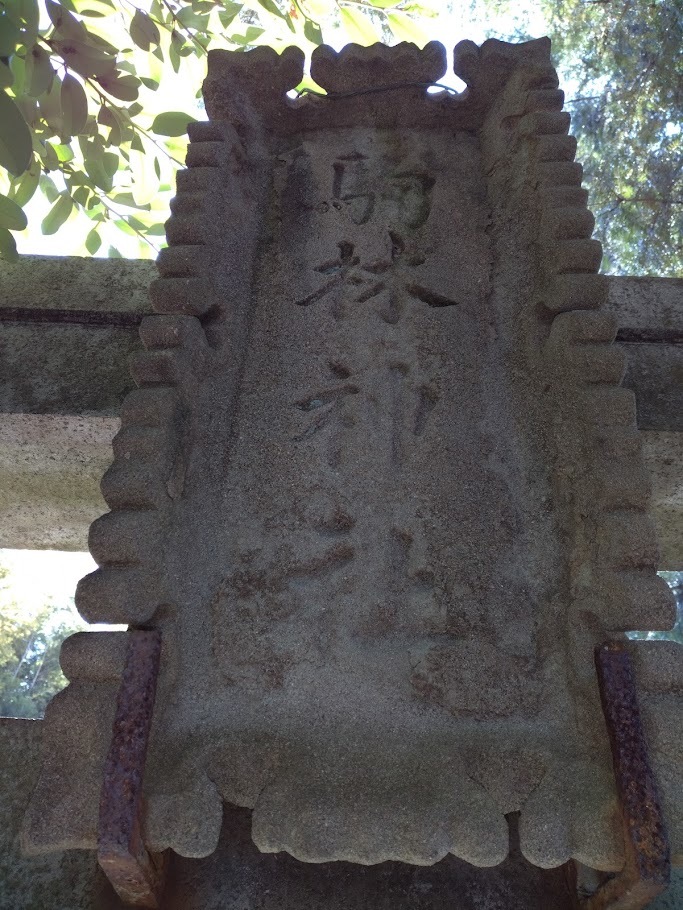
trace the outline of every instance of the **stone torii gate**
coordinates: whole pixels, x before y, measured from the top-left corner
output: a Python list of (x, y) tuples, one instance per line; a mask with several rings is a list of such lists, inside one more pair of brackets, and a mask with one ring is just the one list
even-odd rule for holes
[[(599, 276), (601, 258), (546, 39), (520, 45), (459, 43), (454, 70), (468, 85), (463, 96), (425, 93), (446, 69), (441, 45), (316, 50), (310, 72), (328, 96), (286, 99), (303, 74), (299, 51), (212, 52), (204, 89), (209, 123), (195, 124), (151, 298), (155, 312), (139, 326), (145, 350), (131, 359), (136, 388), (126, 395), (102, 492), (110, 512), (93, 522), (88, 544), (100, 568), (78, 585), (77, 606), (93, 622), (126, 623), (130, 631), (81, 633), (64, 643), (61, 662), (71, 685), (51, 702), (43, 727), (43, 761), (22, 826), (24, 850), (72, 864), (70, 906), (244, 906), (304, 906), (318, 893), (322, 907), (393, 903), (437, 907), (488, 888), (491, 905), (503, 892), (508, 906), (573, 906), (565, 875), (595, 869), (595, 892), (582, 907), (643, 907), (668, 884), (670, 860), (683, 857), (680, 728), (683, 717), (683, 667), (672, 642), (625, 643), (627, 630), (671, 628), (674, 604), (656, 572), (660, 553), (647, 511), (650, 489), (631, 390), (621, 387), (625, 355), (613, 342), (621, 320), (621, 344), (636, 351), (627, 376), (641, 403), (658, 492), (658, 518), (667, 567), (678, 568), (670, 464), (680, 428), (647, 373), (649, 363), (676, 374), (678, 284)], [(128, 386), (110, 351), (127, 349), (143, 304), (94, 310), (71, 288), (66, 306), (24, 305), (15, 291), (4, 310), (9, 349), (6, 450), (23, 434), (38, 462), (61, 435), (75, 443), (57, 464), (77, 477), (90, 470), (115, 428), (118, 397)], [(95, 497), (61, 505), (44, 485), (31, 503), (8, 492), (2, 506), (24, 523), (7, 544), (78, 545)], [(100, 366), (95, 381), (65, 352), (88, 341)], [(30, 368), (35, 339), (60, 337), (42, 374)], [(99, 264), (139, 289), (145, 266)], [(16, 752), (35, 731), (5, 721), (4, 736)], [(118, 898), (93, 873), (95, 850)], [(13, 858), (28, 877), (48, 861)], [(3, 279), (19, 287), (16, 267)]]

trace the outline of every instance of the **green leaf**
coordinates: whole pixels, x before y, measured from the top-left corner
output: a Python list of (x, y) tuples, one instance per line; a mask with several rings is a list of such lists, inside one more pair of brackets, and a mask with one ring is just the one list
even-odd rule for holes
[(387, 14), (387, 22), (393, 34), (401, 41), (411, 42), (422, 47), (428, 42), (429, 37), (425, 31), (414, 18), (413, 19), (403, 12), (396, 12)]
[(32, 147), (32, 140), (29, 128), (19, 109), (11, 98), (4, 91), (0, 91), (0, 166), (5, 167), (12, 175), (19, 176), (28, 168), (31, 159)]
[(117, 172), (119, 165), (119, 157), (116, 153), (110, 152), (104, 152), (102, 156), (102, 165), (105, 172), (110, 178)]
[(311, 19), (306, 19), (304, 25), (304, 35), (309, 41), (317, 46), (323, 43), (322, 31), (319, 25)]
[(59, 144), (54, 148), (59, 162), (63, 163), (72, 161), (74, 158), (74, 152), (70, 145), (65, 143), (63, 144)]
[(224, 29), (228, 29), (241, 10), (241, 4), (234, 3), (230, 4), (225, 4), (226, 9), (219, 10), (218, 15), (219, 20)]
[(282, 12), (274, 0), (258, 0), (259, 5), (268, 13), (285, 21), (293, 33), (295, 31), (295, 27), (289, 16)]
[(123, 125), (116, 110), (108, 105), (102, 104), (98, 113), (97, 119), (99, 123), (110, 128), (110, 132), (107, 144), (119, 146), (122, 142), (123, 130)]
[(118, 47), (109, 42), (99, 35), (92, 32), (86, 32), (87, 43), (96, 49), (102, 51), (112, 57), (116, 57), (119, 52)]
[(60, 162), (54, 146), (48, 141), (45, 141), (42, 153), (43, 164), (46, 170), (47, 171), (58, 170)]
[(7, 88), (13, 84), (15, 78), (13, 72), (7, 64), (0, 60), (0, 89)]
[(40, 8), (39, 10), (38, 0), (18, 0), (18, 5), (20, 12), (21, 18), (25, 24), (25, 30), (29, 38), (36, 36), (39, 30)]
[(332, 15), (336, 5), (334, 0), (298, 0), (298, 5), (306, 17), (318, 22)]
[(174, 30), (171, 35), (171, 39), (169, 47), (169, 58), (174, 72), (178, 73), (180, 65), (180, 51), (184, 45), (184, 39), (178, 32)]
[(47, 174), (42, 174), (39, 179), (39, 184), (44, 196), (50, 203), (54, 203), (58, 197), (59, 193), (53, 180)]
[(370, 45), (381, 39), (368, 18), (360, 12), (344, 7), (340, 9), (340, 15), (343, 28), (351, 41), (361, 45)]
[[(32, 129), (36, 129), (39, 118), (38, 102), (25, 94), (22, 98), (15, 98), (15, 102), (20, 110), (28, 126)], [(34, 149), (35, 151), (35, 142)]]
[(112, 15), (116, 10), (115, 5), (108, 0), (76, 0), (74, 6), (79, 15), (100, 18)]
[(43, 47), (36, 43), (26, 54), (26, 82), (28, 94), (33, 97), (37, 97), (49, 90), (55, 74), (50, 61), (50, 57)]
[(244, 35), (235, 34), (230, 36), (230, 40), (234, 43), (244, 46), (252, 45), (253, 43), (265, 33), (265, 29), (253, 26), (249, 26)]
[(88, 234), (85, 240), (85, 246), (90, 255), (94, 255), (99, 249), (102, 243), (101, 237), (98, 232), (97, 228), (93, 228)]
[(41, 226), (42, 234), (47, 235), (54, 234), (66, 221), (72, 212), (73, 206), (73, 202), (70, 196), (66, 194), (61, 194), (50, 211), (43, 220)]
[(41, 115), (49, 127), (53, 134), (61, 132), (62, 128), (61, 85), (61, 81), (56, 74), (50, 87), (38, 100)]
[(149, 204), (140, 205), (136, 203), (132, 193), (126, 192), (118, 193), (112, 197), (112, 201), (119, 205), (123, 205), (127, 207), (135, 208), (142, 211), (149, 211), (151, 207)]
[(27, 218), (21, 207), (14, 201), (0, 193), (0, 227), (12, 230), (24, 230), (27, 226)]
[(51, 21), (57, 31), (65, 38), (73, 38), (83, 40), (87, 35), (87, 31), (84, 25), (78, 20), (60, 3), (53, 0), (45, 0), (45, 5)]
[(94, 76), (103, 84), (105, 80), (114, 79), (116, 75), (116, 58), (107, 53), (99, 47), (94, 47), (86, 42), (74, 39), (54, 41), (54, 47), (69, 68), (82, 76)]
[(183, 7), (176, 15), (177, 20), (186, 28), (191, 28), (200, 31), (204, 31), (208, 23), (208, 16), (198, 14), (190, 7)]
[(151, 127), (152, 131), (158, 135), (162, 135), (172, 137), (176, 137), (186, 134), (189, 122), (197, 122), (196, 118), (181, 112), (166, 112), (156, 116)]
[(260, 6), (267, 12), (279, 18), (285, 19), (286, 17), (273, 0), (257, 0)]
[(7, 261), (14, 262), (18, 260), (16, 242), (10, 231), (4, 228), (0, 228), (0, 257)]
[(38, 186), (41, 173), (41, 167), (39, 162), (34, 158), (30, 166), (19, 179), (13, 182), (10, 192), (10, 196), (17, 204), (23, 208), (30, 200), (33, 196)]
[(158, 46), (160, 42), (160, 33), (156, 24), (148, 14), (138, 9), (137, 8), (129, 28), (130, 35), (135, 44), (143, 50), (148, 51), (152, 45)]
[(112, 175), (105, 166), (103, 160), (104, 152), (100, 147), (89, 143), (83, 150), (84, 166), (86, 172), (95, 185), (106, 193), (110, 193), (112, 189)]
[(109, 94), (123, 101), (131, 102), (138, 98), (140, 81), (135, 77), (131, 75), (126, 75), (113, 79), (100, 79), (98, 80), (103, 89)]
[(108, 254), (107, 254), (109, 258), (120, 258), (118, 259), (124, 258), (120, 252), (117, 248), (112, 245), (110, 245), (108, 249)]
[(63, 114), (63, 133), (68, 136), (77, 135), (84, 131), (88, 115), (88, 104), (87, 97), (81, 83), (68, 73), (64, 78), (61, 89), (61, 103)]
[(140, 232), (147, 232), (147, 225), (145, 224), (139, 219), (132, 215), (129, 215), (127, 220), (130, 226)]
[(75, 202), (82, 206), (86, 206), (89, 198), (90, 192), (89, 188), (85, 186), (80, 186), (72, 193), (72, 197)]
[(122, 219), (117, 219), (114, 223), (118, 229), (128, 236), (136, 236), (136, 232), (133, 227), (129, 224), (128, 220)]
[(16, 46), (20, 43), (22, 35), (20, 30), (10, 18), (4, 10), (0, 10), (0, 57), (9, 57), (14, 53)]
[(9, 58), (9, 66), (14, 76), (14, 81), (12, 91), (17, 99), (24, 91), (26, 70), (25, 61), (23, 57), (16, 53)]

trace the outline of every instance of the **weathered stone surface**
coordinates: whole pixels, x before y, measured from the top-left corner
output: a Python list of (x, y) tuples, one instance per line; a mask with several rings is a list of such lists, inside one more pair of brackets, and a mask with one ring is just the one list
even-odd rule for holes
[[(164, 651), (146, 785), (148, 848), (201, 859), (217, 847), (223, 801), (254, 809), (252, 835), (259, 849), (317, 862), (433, 864), (450, 853), (479, 866), (497, 865), (508, 855), (507, 813), (521, 811), (521, 850), (537, 866), (553, 868), (573, 857), (594, 868), (617, 871), (624, 860), (618, 806), (593, 665), (593, 647), (631, 625), (672, 624), (673, 603), (662, 595), (632, 392), (618, 387), (624, 361), (611, 347), (618, 321), (589, 309), (553, 305), (558, 282), (598, 270), (600, 246), (585, 236), (590, 217), (576, 217), (581, 168), (572, 163), (565, 118), (544, 117), (557, 83), (545, 40), (514, 47), (497, 42), (460, 46), (456, 64), (471, 84), (458, 99), (392, 86), (396, 50), (358, 49), (323, 55), (343, 86), (360, 59), (386, 92), (288, 101), (284, 92), (297, 81), (297, 52), (212, 53), (205, 93), (210, 123), (192, 125), (188, 165), (206, 191), (181, 176), (178, 195), (192, 194), (193, 222), (183, 221), (187, 205), (176, 203), (152, 301), (158, 314), (141, 327), (148, 354), (133, 367), (141, 388), (127, 399), (103, 491), (114, 516), (93, 534), (100, 569), (79, 584), (78, 606), (91, 620), (131, 622), (162, 630)], [(52, 819), (28, 819), (27, 843), (94, 846), (89, 804), (56, 769), (66, 748), (57, 730), (49, 739), (56, 759), (45, 774), (53, 791), (75, 806), (67, 830)], [(82, 708), (80, 723), (102, 718), (110, 694), (85, 663), (54, 711), (54, 724)], [(569, 216), (565, 195), (547, 192), (554, 186), (572, 189)], [(407, 63), (404, 81), (419, 81)]]
[(674, 869), (672, 872), (672, 879), (668, 890), (651, 904), (648, 910), (679, 910), (683, 905), (683, 869)]
[(683, 334), (681, 344), (640, 343), (622, 343), (621, 347), (627, 356), (627, 366), (624, 385), (635, 392), (639, 426), (642, 430), (672, 433), (677, 432), (683, 440)]
[(20, 846), (20, 832), (23, 815), (40, 772), (41, 762), (41, 741), (43, 722), (0, 718), (0, 907), (16, 910), (40, 910), (49, 906), (53, 910), (118, 910), (122, 907), (99, 868), (94, 853), (73, 850), (39, 857), (25, 857)]
[[(521, 858), (513, 826), (511, 858), (498, 868), (479, 870), (451, 857), (432, 868), (419, 868), (393, 863), (370, 868), (341, 863), (314, 865), (300, 863), (285, 855), (264, 855), (258, 851), (251, 840), (249, 811), (226, 806), (223, 832), (216, 854), (201, 862), (172, 856), (170, 877), (163, 898), (163, 910), (239, 910), (252, 905), (268, 910), (365, 910), (369, 906), (399, 910), (439, 910), (442, 906), (462, 910), (533, 910), (568, 910), (572, 907), (565, 869), (546, 871), (533, 868)], [(19, 846), (19, 830), (24, 809), (39, 772), (43, 722), (1, 719), (0, 732), (0, 906), (20, 910), (123, 910), (90, 852), (74, 851), (38, 857), (24, 857)]]
[[(56, 695), (48, 705), (43, 723), (42, 770), (24, 820), (22, 847), (27, 854), (35, 855), (56, 850), (91, 849), (97, 844), (100, 799), (105, 761), (110, 744), (118, 689), (124, 666), (127, 641), (126, 632), (78, 632), (63, 643), (60, 659), (61, 667), (70, 684)], [(69, 758), (51, 746), (59, 741)]]
[(67, 257), (23, 256), (17, 264), (0, 263), (0, 410), (3, 414), (0, 430), (0, 546), (76, 550), (86, 549), (87, 526), (103, 509), (98, 480), (110, 458), (111, 440), (118, 427), (118, 413), (123, 397), (135, 387), (126, 367), (128, 356), (139, 347), (137, 325), (151, 307), (146, 296), (154, 267), (149, 261), (104, 260)]
[(15, 263), (2, 262), (0, 266), (0, 309), (17, 308), (31, 310), (109, 312), (147, 312), (149, 308), (147, 296), (149, 284), (156, 275), (154, 263), (146, 260), (106, 259), (86, 257), (65, 257), (24, 255)]
[(624, 339), (672, 344), (683, 339), (683, 279), (677, 278), (664, 279), (653, 277), (609, 277), (606, 309), (617, 317)]
[(0, 541), (3, 547), (14, 548), (26, 547), (65, 550), (83, 550), (87, 544), (86, 524), (103, 511), (104, 503), (99, 490), (100, 477), (111, 459), (111, 440), (118, 426), (118, 418), (61, 415), (3, 414), (0, 424)]
[[(683, 279), (635, 278), (613, 278), (609, 279), (606, 309), (617, 317), (619, 328), (617, 339), (627, 356), (627, 368), (624, 385), (633, 390), (636, 396), (639, 429), (648, 431), (683, 432), (683, 283)], [(679, 470), (683, 476), (683, 464)]]
[(652, 514), (655, 519), (660, 546), (659, 568), (663, 570), (680, 571), (683, 563), (683, 433), (655, 432), (642, 433), (644, 459), (651, 479), (652, 489)]
[(250, 812), (226, 806), (224, 828), (216, 853), (205, 860), (175, 860), (166, 892), (167, 910), (242, 910), (246, 907), (258, 907), (267, 910), (383, 910), (544, 910), (571, 910), (574, 906), (565, 868), (548, 871), (534, 868), (524, 861), (514, 837), (510, 858), (493, 869), (478, 869), (450, 856), (430, 868), (419, 867), (393, 862), (367, 867), (342, 862), (310, 865), (298, 862), (285, 854), (262, 854), (254, 846), (250, 836)]
[(0, 321), (0, 412), (14, 414), (52, 414), (82, 417), (116, 416), (123, 399), (134, 387), (134, 383), (122, 366), (140, 346), (136, 327), (123, 328), (82, 324), (54, 324)]

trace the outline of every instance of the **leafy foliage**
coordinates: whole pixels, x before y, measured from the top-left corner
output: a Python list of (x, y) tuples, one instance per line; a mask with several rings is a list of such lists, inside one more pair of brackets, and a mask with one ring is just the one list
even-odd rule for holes
[[(174, 174), (183, 157), (187, 124), (200, 114), (200, 89), (208, 46), (223, 46), (239, 50), (264, 42), (281, 49), (293, 43), (309, 52), (323, 40), (323, 29), (343, 26), (351, 39), (363, 43), (407, 37), (420, 42), (417, 16), (432, 15), (436, 0), (410, 4), (393, 0), (153, 0), (44, 0), (44, 7), (36, 0), (0, 0), (0, 257), (16, 258), (16, 246), (11, 232), (27, 227), (21, 210), (39, 189), (53, 206), (40, 225), (44, 234), (53, 234), (75, 215), (84, 215), (94, 223), (85, 244), (92, 254), (102, 245), (98, 225), (111, 221), (122, 231), (140, 238), (142, 255), (156, 254)], [(197, 89), (193, 111), (163, 111), (154, 96), (175, 74)]]
[(607, 255), (602, 270), (617, 274), (682, 275), (683, 244), (683, 139), (681, 117), (683, 106), (683, 0), (543, 0), (532, 8), (522, 8), (509, 0), (471, 0), (470, 7), (474, 15), (489, 13), (493, 22), (507, 21), (507, 32), (495, 36), (522, 40), (539, 36), (538, 17), (543, 18), (543, 29), (553, 40), (553, 53), (572, 118), (572, 130), (579, 140), (577, 157), (584, 166), (584, 181), (590, 192), (590, 206), (596, 217), (596, 235), (603, 243)]
[[(462, 22), (484, 23), (486, 35), (516, 41), (549, 33), (567, 94), (600, 237), (607, 251), (606, 269), (618, 273), (680, 275), (683, 198), (681, 112), (683, 101), (683, 75), (679, 50), (683, 41), (683, 0), (546, 0), (524, 7), (509, 0), (470, 0), (468, 10), (436, 0), (75, 0), (0, 0), (0, 258), (17, 256), (13, 233), (24, 223), (17, 214), (39, 190), (53, 206), (41, 224), (47, 234), (86, 216), (92, 223), (84, 246), (92, 255), (102, 247), (101, 225), (109, 222), (139, 241), (139, 255), (155, 255), (161, 238), (175, 171), (184, 156), (186, 124), (201, 117), (200, 87), (209, 46), (242, 50), (255, 45), (298, 45), (308, 54), (324, 40), (337, 45), (341, 38), (363, 44), (409, 40), (422, 44), (435, 33), (429, 21), (446, 8), (458, 9)], [(193, 87), (188, 100), (165, 102), (187, 86)]]
[(681, 266), (683, 223), (683, 137), (681, 133), (681, 110), (683, 106), (683, 67), (680, 54), (683, 43), (683, 3), (679, 0), (627, 0), (592, 3), (548, 0), (548, 12), (556, 53), (577, 85), (575, 99), (570, 106), (580, 145), (579, 155), (585, 166), (600, 235), (607, 249), (609, 270), (636, 273), (675, 274)]

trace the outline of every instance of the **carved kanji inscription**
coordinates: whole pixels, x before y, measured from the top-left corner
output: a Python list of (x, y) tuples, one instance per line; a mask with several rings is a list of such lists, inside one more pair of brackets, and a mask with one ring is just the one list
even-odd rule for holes
[[(469, 137), (353, 133), (316, 136), (315, 146), (302, 141), (279, 155), (273, 206), (273, 247), (264, 251), (252, 347), (239, 408), (232, 465), (236, 479), (230, 497), (236, 522), (224, 580), (214, 602), (213, 638), (223, 682), (252, 698), (289, 698), (293, 689), (312, 711), (325, 711), (326, 694), (354, 680), (372, 713), (423, 700), (455, 716), (493, 717), (535, 712), (544, 668), (536, 653), (535, 603), (548, 580), (527, 571), (527, 506), (516, 495), (515, 434), (501, 438), (484, 390), (499, 383), (499, 407), (506, 408), (503, 372), (488, 314), (486, 208), (478, 170), (478, 144)], [(484, 503), (491, 520), (482, 527), (478, 514)]]
[[(111, 511), (92, 525), (90, 547), (101, 567), (79, 583), (77, 606), (88, 619), (159, 629), (163, 643), (158, 695), (145, 780), (145, 839), (150, 851), (205, 857), (216, 848), (223, 801), (253, 808), (253, 838), (260, 849), (314, 861), (434, 863), (450, 852), (474, 864), (495, 865), (509, 852), (507, 813), (520, 812), (520, 844), (527, 859), (549, 868), (573, 859), (610, 872), (623, 866), (623, 838), (593, 659), (595, 646), (632, 628), (669, 628), (673, 609), (655, 574), (656, 556), (631, 394), (618, 387), (624, 362), (612, 346), (615, 320), (599, 309), (607, 294), (574, 151), (546, 40), (514, 46), (492, 40), (455, 48), (455, 72), (469, 84), (461, 96), (424, 92), (445, 70), (446, 54), (438, 45), (315, 50), (310, 73), (329, 94), (291, 101), (284, 94), (302, 79), (300, 51), (211, 52), (205, 94), (210, 121), (190, 126), (192, 140), (152, 294), (157, 314), (142, 321), (143, 352), (132, 365), (139, 388), (127, 398), (103, 492)], [(37, 846), (92, 846), (105, 721), (118, 666), (97, 633), (65, 649), (63, 666), (72, 684), (54, 704), (50, 750), (29, 815), (30, 842)], [(75, 741), (90, 743), (81, 763), (72, 765)], [(671, 662), (650, 681), (655, 699)]]

